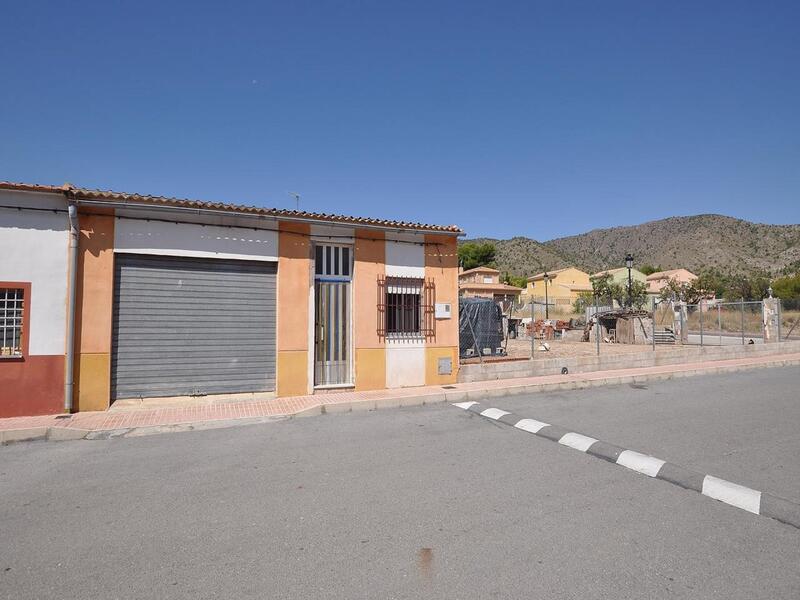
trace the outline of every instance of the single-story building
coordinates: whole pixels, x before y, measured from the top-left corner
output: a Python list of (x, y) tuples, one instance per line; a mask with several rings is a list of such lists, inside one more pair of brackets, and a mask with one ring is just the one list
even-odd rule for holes
[(0, 182), (0, 411), (0, 417), (106, 409), (114, 400), (215, 395), (301, 396), (330, 388), (364, 390), (455, 383), (458, 366), (458, 265), (456, 241), (462, 233), (457, 226), (443, 226), (236, 205), (57, 186)]
[(491, 299), (497, 302), (513, 302), (517, 300), (522, 292), (522, 288), (501, 283), (499, 270), (487, 267), (477, 267), (459, 273), (459, 294), (466, 298), (482, 298)]

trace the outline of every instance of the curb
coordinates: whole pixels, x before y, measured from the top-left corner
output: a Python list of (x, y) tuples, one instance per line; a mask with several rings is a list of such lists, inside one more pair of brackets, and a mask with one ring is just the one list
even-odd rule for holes
[[(444, 389), (440, 392), (417, 394), (411, 393), (407, 396), (315, 404), (292, 414), (179, 423), (105, 430), (90, 430), (67, 427), (39, 426), (41, 427), (0, 430), (0, 446), (15, 442), (36, 440), (63, 441), (83, 439), (104, 439), (227, 427), (294, 418), (393, 408), (410, 407), (447, 402), (455, 403), (484, 400), (488, 398), (583, 389), (633, 383), (642, 383), (702, 375), (728, 373), (786, 366), (800, 365), (800, 359), (779, 359), (751, 364), (711, 366), (692, 368), (687, 364), (685, 370), (662, 373), (631, 375), (616, 375), (594, 379), (570, 380), (561, 382), (504, 384), (504, 380), (493, 380), (482, 382), (483, 387), (471, 389)], [(579, 374), (591, 377), (591, 372)], [(227, 425), (212, 425), (224, 421)]]
[(466, 411), (513, 427), (651, 477), (676, 485), (749, 512), (774, 519), (800, 529), (800, 504), (707, 474), (699, 473), (654, 457), (608, 443), (558, 426), (528, 418), (523, 418), (498, 408), (488, 408), (473, 400), (452, 405)]
[(41, 427), (0, 430), (0, 445), (4, 445), (15, 442), (41, 440), (52, 441), (69, 441), (74, 440), (83, 439), (92, 431), (83, 429), (46, 426), (39, 426)]

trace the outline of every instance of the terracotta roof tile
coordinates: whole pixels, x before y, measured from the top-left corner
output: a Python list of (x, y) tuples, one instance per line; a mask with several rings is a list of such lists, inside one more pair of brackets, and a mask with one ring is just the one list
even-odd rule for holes
[(226, 203), (137, 194), (75, 187), (70, 184), (58, 186), (0, 181), (0, 189), (37, 192), (64, 193), (74, 198), (110, 202), (128, 202), (145, 205), (203, 209), (276, 217), (290, 220), (294, 218), (299, 219), (341, 224), (374, 226), (393, 229), (427, 231), (451, 234), (460, 234), (464, 232), (456, 225), (434, 225), (421, 223), (313, 212), (230, 204)]

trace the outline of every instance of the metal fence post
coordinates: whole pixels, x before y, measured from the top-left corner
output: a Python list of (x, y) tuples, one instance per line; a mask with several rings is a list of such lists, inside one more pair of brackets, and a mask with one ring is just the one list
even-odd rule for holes
[(531, 345), (531, 359), (535, 358), (534, 357), (535, 351), (535, 301), (532, 295), (531, 300), (531, 323), (530, 327)]
[(703, 315), (703, 305), (701, 300), (698, 304), (699, 317), (700, 331), (700, 344), (702, 348), (704, 340)]
[(655, 299), (653, 299), (652, 308), (652, 317), (651, 321), (652, 325), (651, 333), (652, 341), (652, 348), (654, 352), (656, 349), (656, 311), (657, 305), (656, 307)]
[(740, 301), (741, 319), (741, 337), (742, 345), (745, 345), (745, 326), (744, 305), (744, 301), (743, 296)]
[(595, 322), (596, 344), (596, 348), (597, 356), (600, 357), (600, 336), (599, 313), (599, 309), (598, 298), (599, 297), (595, 296)]
[(780, 297), (777, 300), (777, 341), (780, 342), (781, 340), (782, 314), (782, 303)]
[(719, 345), (722, 346), (722, 339), (721, 318), (721, 304), (719, 303), (717, 304), (718, 312), (718, 323), (719, 341)]

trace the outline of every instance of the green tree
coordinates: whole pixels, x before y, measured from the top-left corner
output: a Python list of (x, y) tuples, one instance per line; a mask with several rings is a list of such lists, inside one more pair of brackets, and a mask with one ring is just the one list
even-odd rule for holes
[(645, 264), (638, 270), (646, 275), (650, 275), (653, 273), (661, 271), (663, 269), (659, 266), (654, 266), (649, 264)]
[(774, 295), (784, 300), (795, 299), (800, 299), (800, 273), (790, 276), (781, 277), (774, 280), (771, 285)]
[[(627, 283), (615, 282), (609, 273), (599, 276), (590, 278), (593, 290), (593, 294), (603, 299), (609, 299), (615, 301), (620, 307), (627, 306), (629, 298), (629, 293)], [(647, 288), (644, 282), (634, 280), (631, 285), (630, 294), (631, 308), (642, 309), (647, 303)]]
[(731, 283), (730, 277), (715, 269), (709, 269), (701, 273), (692, 283), (693, 289), (703, 297), (712, 295), (717, 298), (724, 298), (728, 294)]
[(502, 283), (513, 286), (521, 288), (525, 288), (527, 285), (527, 278), (523, 276), (517, 276), (511, 275), (507, 272), (504, 272), (502, 279)]
[(767, 290), (769, 286), (769, 279), (761, 273), (749, 275), (738, 275), (731, 278), (725, 291), (725, 297), (730, 300), (735, 300), (741, 298), (747, 301), (760, 300), (767, 296)]
[(594, 296), (593, 292), (584, 291), (586, 292), (579, 292), (578, 295), (573, 303), (573, 309), (575, 313), (581, 314), (590, 306), (594, 304)]
[(466, 270), (482, 266), (491, 267), (495, 267), (496, 249), (494, 244), (490, 242), (481, 243), (467, 242), (459, 246), (458, 251), (458, 255), (461, 266)]

